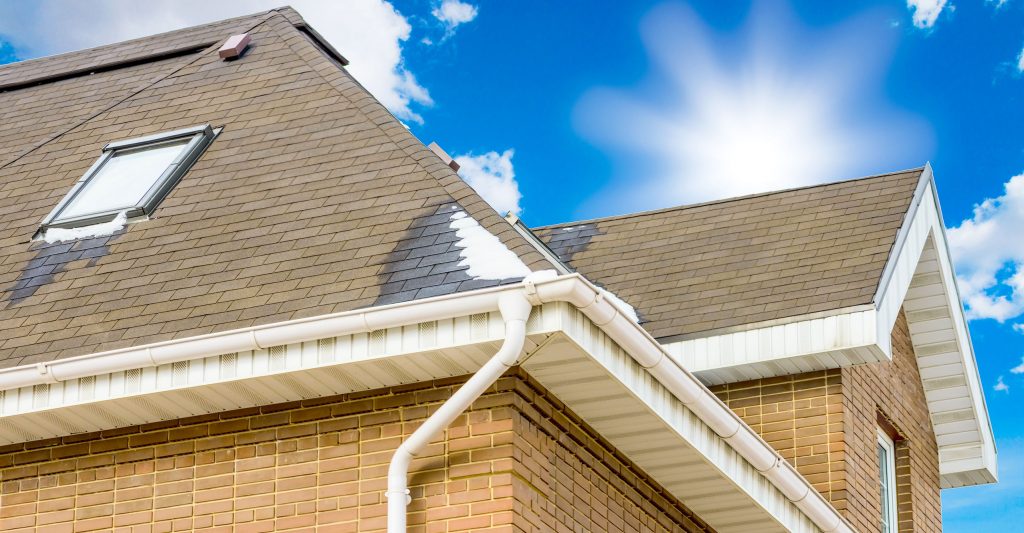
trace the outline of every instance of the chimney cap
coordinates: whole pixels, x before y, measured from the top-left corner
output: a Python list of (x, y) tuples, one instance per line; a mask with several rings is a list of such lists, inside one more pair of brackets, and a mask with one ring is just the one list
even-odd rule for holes
[(225, 42), (218, 51), (219, 57), (226, 60), (240, 57), (251, 42), (251, 36), (247, 33), (230, 36)]

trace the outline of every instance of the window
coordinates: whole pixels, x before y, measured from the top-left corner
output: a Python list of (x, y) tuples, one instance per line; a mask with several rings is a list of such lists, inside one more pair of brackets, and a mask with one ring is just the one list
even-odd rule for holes
[(42, 228), (74, 228), (111, 221), (123, 211), (128, 218), (149, 215), (211, 142), (216, 133), (207, 125), (193, 128), (111, 143), (105, 146), (101, 156), (78, 181), (50, 214), (44, 219)]
[(882, 533), (898, 533), (896, 485), (895, 468), (895, 448), (893, 440), (879, 428), (877, 438), (877, 450), (879, 469), (881, 505), (881, 515), (880, 520)]

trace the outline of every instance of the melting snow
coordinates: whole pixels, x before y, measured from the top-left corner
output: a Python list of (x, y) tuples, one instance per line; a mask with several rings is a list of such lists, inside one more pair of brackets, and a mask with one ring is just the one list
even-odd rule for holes
[(112, 220), (107, 222), (74, 228), (50, 228), (46, 229), (43, 235), (43, 240), (50, 244), (67, 241), (112, 235), (115, 232), (124, 228), (127, 220), (126, 212), (122, 211)]
[(478, 222), (462, 210), (451, 215), (450, 229), (456, 230), (458, 240), (455, 245), (460, 248), (460, 266), (469, 266), (467, 274), (474, 279), (491, 280), (500, 280), (512, 278), (521, 278), (531, 274), (530, 269), (495, 236), (481, 226)]
[(611, 292), (601, 288), (601, 294), (611, 303), (627, 316), (637, 323), (641, 322), (634, 308)]
[(557, 271), (552, 269), (546, 269), (530, 273), (522, 281), (536, 283), (555, 279), (558, 275)]

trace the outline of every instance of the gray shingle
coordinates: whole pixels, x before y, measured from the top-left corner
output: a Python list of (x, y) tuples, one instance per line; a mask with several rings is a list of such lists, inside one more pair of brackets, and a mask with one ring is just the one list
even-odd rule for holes
[[(298, 28), (302, 18), (286, 8), (90, 50), (0, 66), (0, 133), (0, 367), (49, 360), (305, 316), (311, 307), (323, 312), (339, 312), (465, 289), (461, 281), (438, 286), (455, 270), (454, 232), (448, 230), (453, 206), (470, 214), (536, 271), (551, 266), (470, 188)], [(148, 220), (130, 225), (116, 237), (52, 245), (30, 241), (39, 223), (97, 157), (107, 142), (208, 123), (225, 129)], [(241, 31), (251, 33), (255, 45), (238, 61), (219, 60), (215, 44)], [(64, 324), (58, 334), (38, 324)]]
[(878, 285), (884, 265), (922, 174), (920, 169), (862, 179), (623, 216), (537, 228), (535, 232), (562, 260), (633, 305), (644, 320), (643, 324), (656, 338), (665, 338), (789, 317), (808, 312), (836, 309), (869, 303)]

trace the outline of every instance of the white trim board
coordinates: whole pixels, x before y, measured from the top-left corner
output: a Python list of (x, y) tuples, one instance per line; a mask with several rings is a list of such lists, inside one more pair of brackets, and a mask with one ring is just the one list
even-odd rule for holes
[(957, 287), (930, 165), (926, 166), (887, 264), (873, 305), (811, 316), (798, 316), (784, 323), (753, 325), (747, 329), (664, 343), (665, 348), (679, 363), (710, 385), (891, 360), (891, 332), (902, 307), (906, 314), (939, 450), (942, 488), (988, 483), (997, 481), (996, 451), (972, 345)]
[[(254, 350), (226, 354), (6, 390), (0, 397), (0, 443), (21, 442), (249, 407), (398, 385), (473, 373), (496, 351), (504, 335), (504, 324), (498, 312), (489, 312)], [(612, 443), (700, 516), (721, 532), (817, 532), (815, 523), (762, 474), (660, 384), (581, 312), (565, 303), (550, 303), (535, 307), (528, 323), (523, 367)]]
[[(810, 520), (754, 467), (662, 385), (578, 309), (562, 304), (557, 316), (563, 321), (555, 338), (522, 364), (523, 368), (613, 445), (701, 518), (721, 532), (820, 531)], [(822, 498), (812, 491), (809, 498)]]

